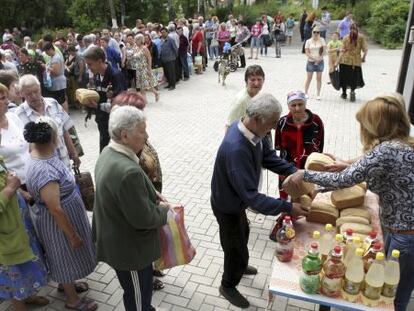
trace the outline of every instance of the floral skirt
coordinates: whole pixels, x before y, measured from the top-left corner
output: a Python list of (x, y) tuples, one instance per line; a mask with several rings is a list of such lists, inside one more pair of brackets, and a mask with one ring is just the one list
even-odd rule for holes
[(35, 294), (38, 288), (47, 284), (47, 272), (44, 264), (43, 253), (35, 235), (34, 228), (31, 221), (28, 208), (23, 198), (18, 193), (18, 200), (23, 223), (26, 229), (35, 258), (27, 262), (16, 265), (0, 265), (0, 299), (7, 300), (13, 299), (22, 300), (27, 298)]

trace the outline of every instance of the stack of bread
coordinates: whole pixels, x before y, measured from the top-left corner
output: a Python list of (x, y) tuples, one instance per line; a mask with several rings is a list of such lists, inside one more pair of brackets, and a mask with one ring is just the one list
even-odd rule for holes
[(96, 91), (83, 88), (80, 88), (76, 90), (76, 94), (75, 95), (80, 104), (85, 106), (89, 105), (91, 101), (98, 102), (99, 102), (99, 95)]

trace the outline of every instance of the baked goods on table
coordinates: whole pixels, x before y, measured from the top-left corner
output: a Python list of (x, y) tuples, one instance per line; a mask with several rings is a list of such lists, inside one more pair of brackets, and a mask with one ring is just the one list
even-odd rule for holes
[(83, 88), (78, 88), (80, 89), (77, 89), (75, 94), (76, 98), (80, 103), (82, 105), (86, 106), (92, 101), (99, 102), (100, 96), (99, 98), (99, 94), (96, 91)]
[(292, 200), (294, 200), (298, 199), (303, 195), (307, 195), (313, 192), (314, 188), (313, 184), (301, 181), (299, 187), (298, 191), (297, 188), (290, 184), (290, 180), (292, 176), (293, 175), (289, 175), (284, 181), (282, 186), (284, 191), (288, 194), (289, 194)]
[(321, 153), (313, 152), (308, 156), (304, 167), (306, 170), (321, 171), (325, 171), (325, 165), (333, 164), (334, 160), (330, 157), (326, 155)]
[(329, 201), (315, 200), (311, 203), (311, 208), (309, 213), (306, 217), (307, 221), (310, 222), (314, 222), (318, 223), (327, 224), (325, 223), (335, 224), (339, 216), (339, 212)]
[(332, 191), (331, 196), (331, 200), (337, 209), (341, 210), (349, 207), (360, 206), (364, 204), (365, 197), (366, 191), (362, 187), (358, 186), (351, 187)]

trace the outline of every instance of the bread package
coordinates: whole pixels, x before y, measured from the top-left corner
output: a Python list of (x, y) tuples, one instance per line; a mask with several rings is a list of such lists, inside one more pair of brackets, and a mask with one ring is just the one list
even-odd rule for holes
[(290, 180), (292, 175), (289, 175), (284, 181), (282, 186), (284, 191), (290, 195), (293, 200), (300, 198), (302, 195), (306, 195), (310, 193), (314, 190), (314, 185), (306, 182), (300, 182), (299, 190), (297, 192), (295, 187), (291, 186), (289, 183)]
[(341, 217), (336, 220), (336, 226), (339, 227), (344, 224), (347, 223), (357, 223), (369, 225), (370, 223), (371, 222), (367, 219), (363, 217), (355, 216), (343, 216), (345, 217)]
[(354, 216), (361, 217), (362, 217), (370, 221), (371, 221), (371, 214), (368, 208), (367, 208), (363, 206), (359, 207), (355, 207), (343, 209), (340, 212), (340, 217)]
[(365, 192), (361, 187), (357, 186), (352, 187), (333, 191), (331, 194), (331, 200), (334, 205), (340, 210), (344, 209), (345, 208), (363, 205), (365, 198)]
[(98, 103), (100, 98), (98, 93), (96, 91), (82, 88), (80, 88), (76, 90), (76, 99), (83, 105), (87, 105), (91, 102), (89, 101), (94, 101)]
[(313, 152), (308, 156), (304, 167), (306, 170), (321, 171), (325, 171), (325, 165), (332, 164), (334, 163), (334, 160), (330, 157), (326, 155), (321, 153)]
[(309, 213), (306, 218), (308, 222), (313, 222), (325, 224), (328, 223), (335, 224), (339, 216), (339, 211), (331, 204), (327, 202), (322, 201), (314, 200), (311, 205), (311, 208)]
[(347, 229), (352, 229), (353, 232), (360, 234), (367, 235), (373, 230), (372, 226), (366, 224), (356, 223), (345, 223), (341, 225), (340, 229), (340, 233), (345, 233)]

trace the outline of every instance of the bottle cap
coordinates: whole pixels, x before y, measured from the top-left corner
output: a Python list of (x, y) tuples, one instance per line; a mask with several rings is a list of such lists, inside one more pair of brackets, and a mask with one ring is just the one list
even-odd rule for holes
[(375, 251), (380, 251), (382, 247), (381, 243), (379, 242), (375, 242), (377, 243), (374, 243), (373, 247)]
[(351, 229), (347, 229), (346, 231), (346, 235), (352, 235), (353, 234), (353, 230)]
[(384, 253), (380, 252), (379, 251), (376, 255), (376, 260), (382, 261), (383, 259), (384, 261)]
[(375, 239), (377, 236), (377, 232), (376, 231), (372, 231), (369, 233), (369, 237), (372, 239)]
[(313, 234), (313, 238), (315, 239), (319, 239), (320, 237), (320, 232), (318, 231), (314, 231)]
[(318, 244), (316, 242), (312, 242), (314, 243), (311, 243), (311, 247), (313, 250), (317, 250), (318, 248)]
[(356, 235), (353, 239), (353, 244), (357, 245), (361, 243), (362, 242), (361, 237), (357, 236)]
[(364, 252), (365, 251), (361, 248), (357, 248), (355, 252), (356, 256), (362, 257)]
[(342, 242), (343, 240), (343, 236), (340, 234), (336, 234), (335, 239), (337, 242)]
[(338, 245), (334, 247), (334, 252), (337, 256), (338, 255), (341, 253), (342, 249), (339, 245)]
[(327, 225), (326, 223), (325, 230), (328, 231), (332, 231), (333, 229), (333, 228), (332, 224), (328, 223)]
[(399, 258), (400, 254), (400, 251), (395, 249), (393, 250), (391, 255), (393, 256), (391, 257), (398, 258)]

